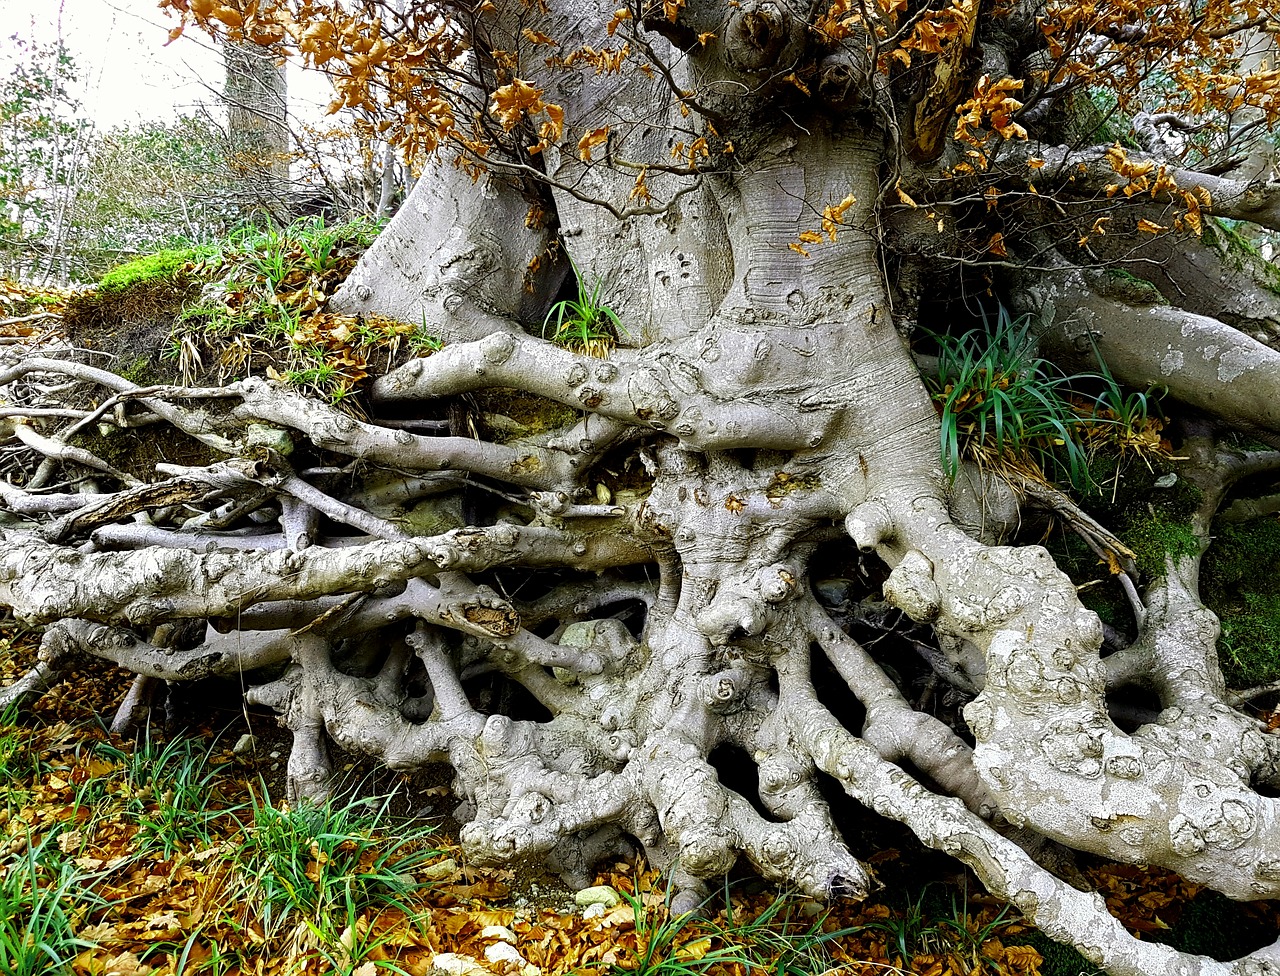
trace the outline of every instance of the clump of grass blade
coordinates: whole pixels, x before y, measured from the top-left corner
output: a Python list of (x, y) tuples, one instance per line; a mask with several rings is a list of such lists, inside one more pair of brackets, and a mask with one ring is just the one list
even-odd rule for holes
[(30, 976), (64, 970), (79, 950), (95, 945), (76, 936), (76, 927), (81, 915), (102, 901), (86, 889), (86, 876), (72, 865), (60, 859), (49, 845), (57, 832), (52, 832), (38, 844), (31, 845), (3, 867), (4, 874), (0, 881), (0, 972), (10, 976)]
[(1064, 480), (1081, 492), (1090, 486), (1088, 442), (1103, 438), (1123, 444), (1124, 432), (1139, 430), (1146, 421), (1151, 400), (1148, 394), (1125, 394), (1098, 356), (1102, 371), (1068, 374), (1038, 354), (1029, 315), (1014, 319), (1001, 307), (994, 322), (956, 337), (934, 336), (939, 346), (938, 373), (927, 382), (941, 415), (941, 458), (945, 474), (954, 482), (963, 459), (995, 464), (1033, 478)]
[(265, 932), (274, 932), (289, 918), (311, 923), (345, 909), (356, 914), (388, 907), (404, 908), (402, 897), (418, 886), (412, 875), (440, 852), (433, 844), (431, 827), (389, 823), (389, 798), (371, 810), (368, 801), (275, 807), (267, 800), (255, 797), (251, 806), (253, 819), (234, 858), (250, 882), (253, 902)]
[(543, 324), (543, 337), (572, 350), (601, 358), (606, 357), (621, 335), (627, 334), (617, 315), (605, 302), (602, 295), (604, 281), (598, 278), (589, 288), (576, 265), (571, 262), (577, 285), (577, 298), (557, 301), (548, 312)]

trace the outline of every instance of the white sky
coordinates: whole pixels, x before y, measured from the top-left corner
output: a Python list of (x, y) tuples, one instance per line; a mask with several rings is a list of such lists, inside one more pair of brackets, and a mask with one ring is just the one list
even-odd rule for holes
[[(195, 26), (167, 47), (168, 30), (177, 23), (158, 10), (155, 0), (23, 0), (0, 0), (0, 72), (7, 73), (7, 64), (16, 54), (11, 35), (47, 42), (56, 39), (59, 29), (77, 65), (85, 117), (93, 119), (101, 130), (145, 119), (170, 119), (182, 114), (194, 114), (200, 105), (216, 106), (223, 79), (221, 56), (210, 40)], [(323, 117), (329, 91), (324, 77), (290, 66), (289, 79), (290, 109), (295, 118), (313, 122)]]

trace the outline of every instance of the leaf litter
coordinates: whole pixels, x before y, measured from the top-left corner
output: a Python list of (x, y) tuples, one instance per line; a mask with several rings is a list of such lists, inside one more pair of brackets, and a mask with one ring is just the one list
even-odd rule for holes
[[(293, 911), (266, 912), (256, 848), (253, 803), (282, 793), (280, 751), (237, 754), (232, 744), (247, 731), (269, 740), (270, 717), (242, 715), (215, 735), (216, 716), (162, 743), (110, 735), (98, 716), (110, 715), (130, 684), (128, 673), (94, 667), (74, 674), (35, 703), (31, 715), (0, 727), (0, 890), (28, 864), (35, 867), (24, 898), (64, 880), (57, 892), (65, 927), (29, 972), (69, 972), (79, 976), (176, 976), (181, 973), (275, 976), (404, 974), (408, 976), (561, 976), (581, 972), (745, 976), (752, 973), (905, 973), (934, 976), (1049, 976), (1032, 930), (1010, 906), (984, 893), (972, 876), (919, 888), (920, 852), (886, 845), (869, 858), (884, 886), (863, 902), (822, 904), (777, 890), (746, 875), (713, 895), (699, 914), (672, 918), (664, 880), (640, 861), (605, 864), (594, 881), (619, 893), (618, 904), (584, 911), (572, 904), (572, 891), (532, 885), (512, 870), (475, 869), (444, 829), (404, 844), (405, 822), (387, 813), (319, 826), (311, 843), (286, 852), (302, 870), (280, 886)], [(1202, 889), (1172, 873), (1129, 865), (1086, 863), (1081, 878), (1104, 897), (1110, 911), (1138, 938), (1163, 938)], [(0, 651), (0, 680), (12, 681), (34, 654), (33, 636), (18, 634), (8, 655)], [(161, 772), (197, 778), (199, 790), (149, 779), (144, 761), (175, 754)], [(1262, 901), (1240, 909), (1266, 929), (1280, 930), (1278, 906)], [(916, 885), (915, 899), (901, 897), (908, 884)], [(415, 795), (445, 792), (437, 785)], [(291, 814), (281, 803), (272, 816)]]

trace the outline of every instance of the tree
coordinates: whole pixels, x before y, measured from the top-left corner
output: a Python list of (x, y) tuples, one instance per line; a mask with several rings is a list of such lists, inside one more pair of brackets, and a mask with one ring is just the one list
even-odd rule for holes
[(80, 106), (70, 87), (78, 69), (61, 39), (46, 44), (14, 34), (9, 39), (16, 57), (7, 76), (0, 80), (0, 201), (0, 243), (8, 273), (37, 275), (66, 274), (66, 240), (70, 233), (67, 216), (74, 204), (79, 171), (93, 126), (76, 116)]
[[(1235, 72), (1241, 41), (1273, 32), (1269, 10), (1217, 0), (1194, 5), (742, 2), (411, 4), (388, 32), (378, 4), (167, 2), (180, 16), (231, 38), (291, 47), (334, 73), (339, 99), (415, 158), (437, 157), (330, 309), (419, 323), (445, 345), (376, 379), (362, 417), (256, 376), (210, 390), (139, 387), (99, 367), (33, 356), (11, 360), (3, 376), (24, 405), (44, 402), (35, 378), (56, 373), (106, 391), (101, 406), (69, 428), (40, 431), (37, 413), (13, 430), (44, 469), (94, 470), (102, 495), (4, 487), (8, 506), (36, 524), (6, 529), (0, 596), (22, 622), (45, 627), (39, 666), (5, 694), (10, 703), (40, 691), (79, 653), (107, 659), (151, 680), (246, 674), (250, 700), (274, 707), (295, 737), (288, 769), (295, 797), (325, 797), (333, 744), (407, 771), (441, 759), (454, 766), (469, 856), (492, 863), (535, 857), (580, 880), (597, 859), (637, 847), (668, 871), (686, 909), (743, 854), (765, 875), (823, 897), (860, 895), (869, 873), (842, 840), (827, 802), (832, 786), (961, 860), (1042, 928), (1117, 974), (1277, 973), (1280, 945), (1226, 965), (1130, 937), (1095, 897), (1072, 887), (1069, 849), (1168, 867), (1239, 900), (1280, 895), (1280, 739), (1247, 703), (1276, 693), (1276, 648), (1263, 637), (1221, 655), (1200, 569), (1234, 518), (1272, 539), (1280, 445), (1275, 273), (1234, 238), (1233, 221), (1280, 229), (1280, 184), (1232, 177), (1277, 115), (1273, 71)], [(208, 466), (161, 466), (150, 484), (71, 441), (90, 424), (141, 412), (207, 447)], [(1032, 511), (1049, 511), (1103, 561), (1101, 589), (1123, 602), (1106, 627), (1044, 547)], [(1140, 485), (1125, 543), (1086, 510), (1110, 511), (1130, 480)], [(911, 683), (919, 650), (942, 704), (934, 714)], [(1222, 663), (1264, 685), (1227, 690)]]
[(228, 111), (229, 162), (243, 184), (243, 207), (247, 210), (256, 206), (279, 210), (288, 188), (290, 151), (287, 117), (287, 77), (283, 66), (272, 53), (260, 46), (243, 40), (231, 40), (223, 45), (225, 72), (224, 97)]

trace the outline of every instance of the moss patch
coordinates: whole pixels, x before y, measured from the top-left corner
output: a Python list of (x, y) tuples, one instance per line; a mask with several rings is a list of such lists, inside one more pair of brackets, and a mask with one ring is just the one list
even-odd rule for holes
[(1128, 522), (1124, 531), (1124, 540), (1134, 552), (1138, 567), (1143, 577), (1149, 579), (1163, 574), (1167, 557), (1178, 558), (1196, 556), (1199, 552), (1199, 542), (1188, 525), (1167, 513), (1152, 509), (1148, 514), (1138, 516)]
[(1041, 976), (1106, 976), (1103, 972), (1091, 963), (1073, 947), (1058, 943), (1037, 930), (1009, 940), (1011, 945), (1025, 945), (1036, 949), (1042, 957), (1042, 962), (1038, 968)]
[(1257, 244), (1241, 233), (1232, 222), (1219, 218), (1212, 218), (1203, 222), (1202, 241), (1217, 250), (1240, 270), (1252, 277), (1258, 285), (1276, 293), (1280, 293), (1280, 269), (1263, 257)]
[(1169, 304), (1156, 286), (1149, 281), (1120, 268), (1107, 268), (1099, 277), (1099, 290), (1104, 295), (1133, 305), (1165, 305)]
[(1154, 458), (1151, 467), (1133, 457), (1122, 458), (1113, 453), (1095, 455), (1090, 461), (1090, 474), (1094, 484), (1085, 505), (1093, 516), (1111, 529), (1134, 551), (1140, 572), (1148, 579), (1163, 573), (1166, 554), (1175, 557), (1198, 553), (1198, 544), (1189, 527), (1189, 521), (1201, 502), (1202, 494), (1195, 486), (1180, 478), (1167, 487), (1157, 487), (1156, 482), (1164, 476), (1177, 473), (1177, 463), (1163, 464)]
[(519, 427), (520, 431), (500, 429), (496, 424), (491, 424), (490, 434), (500, 442), (525, 436), (531, 436), (575, 424), (583, 414), (579, 411), (547, 398), (509, 388), (494, 388), (473, 393), (472, 397), (481, 414), (491, 414), (507, 418)]
[(1168, 945), (1181, 952), (1209, 956), (1217, 960), (1226, 961), (1257, 950), (1275, 941), (1278, 934), (1273, 920), (1268, 920), (1259, 909), (1260, 903), (1236, 903), (1217, 892), (1206, 888), (1197, 893), (1182, 909), (1181, 913), (1168, 930), (1153, 933), (1150, 940)]
[(1223, 633), (1219, 643), (1219, 656), (1228, 683), (1236, 688), (1280, 680), (1280, 519), (1266, 518), (1243, 523), (1215, 523), (1214, 540), (1204, 557), (1201, 580), (1203, 600), (1220, 618)]
[(208, 247), (194, 247), (185, 249), (169, 249), (143, 256), (120, 265), (104, 274), (99, 281), (98, 288), (103, 293), (118, 294), (138, 285), (159, 281), (177, 283), (188, 265), (199, 261), (213, 253), (213, 249)]

